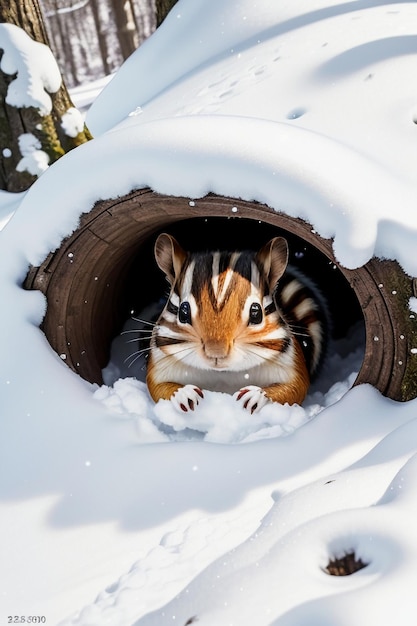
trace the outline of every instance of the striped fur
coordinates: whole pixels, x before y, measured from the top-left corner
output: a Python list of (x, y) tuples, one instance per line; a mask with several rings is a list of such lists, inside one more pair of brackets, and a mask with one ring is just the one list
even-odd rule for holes
[(289, 266), (279, 282), (274, 298), (288, 325), (300, 344), (311, 377), (315, 376), (319, 369), (324, 357), (328, 330), (328, 318), (326, 305), (322, 296), (315, 285), (295, 267)]
[(146, 383), (154, 400), (172, 398), (180, 393), (182, 410), (192, 409), (202, 396), (202, 388), (234, 394), (251, 411), (258, 410), (268, 400), (284, 403), (301, 403), (306, 395), (311, 376), (315, 373), (322, 357), (325, 333), (323, 312), (312, 288), (287, 266), (288, 248), (284, 238), (274, 238), (257, 253), (221, 251), (187, 254), (171, 236), (162, 233), (155, 244), (156, 261), (171, 283), (169, 299), (153, 331)]

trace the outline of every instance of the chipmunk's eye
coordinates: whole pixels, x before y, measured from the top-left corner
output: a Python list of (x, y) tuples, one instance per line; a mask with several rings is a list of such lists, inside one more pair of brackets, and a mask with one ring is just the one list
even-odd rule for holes
[(190, 305), (188, 301), (184, 301), (180, 304), (179, 308), (178, 315), (179, 322), (185, 324), (191, 324), (191, 309)]
[(263, 317), (263, 313), (261, 305), (258, 303), (254, 303), (250, 305), (249, 316), (249, 324), (260, 324), (262, 321)]

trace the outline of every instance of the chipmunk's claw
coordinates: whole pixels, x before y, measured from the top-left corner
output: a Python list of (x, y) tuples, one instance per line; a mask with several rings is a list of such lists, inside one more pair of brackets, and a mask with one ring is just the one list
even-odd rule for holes
[(185, 385), (184, 387), (180, 387), (173, 395), (171, 398), (171, 401), (176, 409), (183, 412), (194, 411), (199, 403), (200, 399), (204, 399), (204, 395), (201, 389), (193, 385)]
[(261, 387), (255, 386), (250, 385), (239, 390), (234, 395), (235, 400), (241, 403), (242, 407), (247, 410), (252, 414), (259, 411), (264, 406), (269, 402), (269, 400), (265, 392)]

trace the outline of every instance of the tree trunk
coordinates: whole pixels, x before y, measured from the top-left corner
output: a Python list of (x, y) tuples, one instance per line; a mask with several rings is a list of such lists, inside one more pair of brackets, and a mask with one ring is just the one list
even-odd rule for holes
[(102, 31), (102, 28), (100, 19), (99, 8), (96, 0), (92, 0), (91, 6), (95, 25), (100, 53), (103, 66), (104, 73), (107, 75), (111, 73), (111, 69), (108, 62), (108, 55), (109, 57), (107, 42), (106, 38)]
[(68, 76), (69, 70), (71, 75), (70, 79), (73, 85), (78, 85), (79, 83), (77, 72), (77, 68), (72, 54), (66, 53), (71, 50), (71, 46), (69, 42), (68, 33), (65, 23), (64, 23), (61, 15), (58, 10), (58, 1), (54, 0), (55, 14), (55, 21), (56, 29), (54, 29), (59, 35), (62, 52), (61, 58), (68, 59), (68, 63), (61, 66), (61, 71), (65, 69), (65, 72), (68, 80)]
[(117, 34), (123, 59), (125, 60), (137, 49), (138, 41), (136, 38), (136, 31), (133, 17), (130, 12), (130, 5), (128, 0), (113, 0), (112, 3), (117, 30)]
[(156, 12), (157, 28), (161, 24), (169, 12), (173, 7), (176, 4), (177, 0), (156, 0)]
[(37, 0), (0, 0), (0, 22), (4, 22), (14, 24), (20, 27), (32, 38), (49, 46), (49, 44), (39, 4)]
[[(49, 94), (53, 103), (49, 113), (32, 106), (19, 107), (6, 103), (8, 88), (15, 75), (8, 75), (0, 71), (0, 188), (8, 191), (15, 192), (26, 190), (36, 179), (39, 175), (25, 169), (21, 143), (22, 135), (32, 138), (40, 152), (46, 153), (50, 165), (66, 152), (90, 139), (91, 135), (85, 125), (75, 136), (71, 136), (63, 129), (62, 122), (64, 114), (74, 107), (63, 81), (57, 92)], [(38, 0), (0, 0), (0, 23), (12, 24), (21, 28), (33, 39), (49, 47), (49, 43), (44, 25)], [(4, 55), (4, 46), (0, 37), (0, 55)]]

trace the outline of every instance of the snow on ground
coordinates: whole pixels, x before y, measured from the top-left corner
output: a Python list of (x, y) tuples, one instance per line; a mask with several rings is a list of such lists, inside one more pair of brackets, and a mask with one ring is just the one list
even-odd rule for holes
[(79, 111), (85, 112), (90, 108), (91, 104), (101, 91), (110, 81), (113, 77), (113, 75), (109, 75), (101, 78), (89, 83), (77, 86), (72, 88), (70, 93), (72, 102)]
[[(178, 624), (300, 625), (415, 624), (414, 580), (416, 573), (415, 509), (417, 401), (396, 404), (366, 385), (350, 389), (363, 349), (352, 335), (346, 346), (334, 346), (328, 367), (302, 407), (267, 406), (252, 420), (221, 394), (208, 394), (203, 407), (185, 422), (163, 401), (154, 407), (142, 382), (126, 376), (120, 360), (111, 363), (105, 387), (92, 386), (71, 372), (49, 346), (39, 327), (46, 305), (42, 294), (20, 289), (30, 263), (37, 264), (76, 228), (79, 216), (101, 198), (114, 197), (146, 184), (163, 193), (199, 198), (209, 191), (268, 203), (273, 208), (306, 218), (322, 236), (334, 236), (337, 259), (348, 267), (358, 267), (374, 254), (398, 259), (409, 273), (417, 274), (415, 200), (417, 191), (416, 158), (417, 144), (415, 64), (417, 6), (412, 2), (300, 0), (296, 2), (180, 0), (162, 27), (126, 62), (95, 102), (86, 119), (96, 138), (65, 156), (48, 169), (15, 206), (1, 196), (0, 285), (1, 294), (0, 354), (0, 531), (3, 541), (0, 565), (0, 619), (17, 616), (45, 616), (47, 623), (75, 626)], [(328, 560), (352, 551), (368, 565), (353, 576), (331, 577), (324, 571)]]

